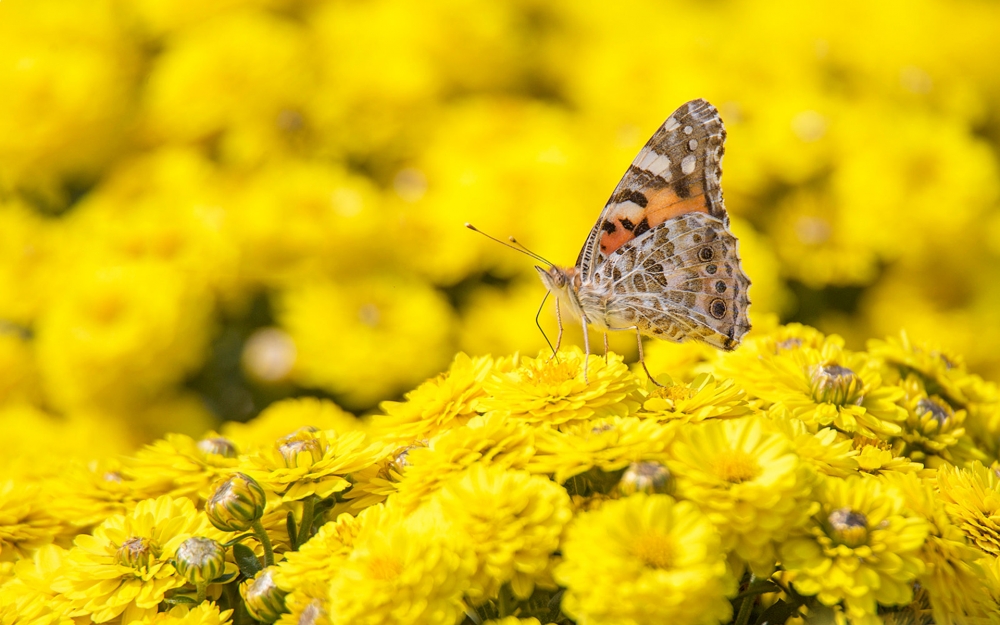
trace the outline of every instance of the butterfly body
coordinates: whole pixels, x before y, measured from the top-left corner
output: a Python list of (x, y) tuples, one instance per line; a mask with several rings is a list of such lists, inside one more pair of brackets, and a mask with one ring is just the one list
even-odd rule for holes
[(603, 331), (634, 330), (639, 334), (673, 341), (698, 340), (724, 350), (734, 350), (750, 327), (747, 316), (749, 279), (742, 270), (737, 241), (730, 231), (720, 184), (725, 131), (717, 110), (704, 100), (694, 100), (680, 107), (664, 123), (642, 149), (611, 196), (573, 267), (536, 267), (545, 285), (576, 318)]

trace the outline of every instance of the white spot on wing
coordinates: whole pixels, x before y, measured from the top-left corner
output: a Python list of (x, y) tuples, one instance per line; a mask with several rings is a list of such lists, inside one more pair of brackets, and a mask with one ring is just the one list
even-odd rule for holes
[(693, 155), (688, 155), (682, 159), (681, 164), (681, 169), (682, 173), (686, 175), (691, 174), (695, 170), (696, 164), (696, 157)]
[(684, 133), (688, 135), (692, 134), (693, 130), (693, 126), (685, 126), (683, 130)]
[(679, 127), (679, 122), (672, 116), (665, 121), (664, 126), (664, 130), (669, 132), (674, 130)]
[(642, 218), (644, 210), (642, 207), (629, 200), (616, 203), (611, 205), (614, 211), (614, 222), (623, 217), (627, 218), (634, 223), (638, 223)]
[(640, 156), (635, 164), (638, 167), (655, 175), (663, 176), (665, 172), (669, 173), (670, 161), (666, 155), (659, 154), (652, 150), (646, 150)]
[(693, 151), (694, 150), (696, 149), (698, 144), (697, 140), (693, 139), (689, 140), (688, 145), (689, 149)]

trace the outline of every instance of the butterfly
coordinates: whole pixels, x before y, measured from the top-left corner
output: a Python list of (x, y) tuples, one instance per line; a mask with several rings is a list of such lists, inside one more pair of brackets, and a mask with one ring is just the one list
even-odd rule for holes
[(560, 304), (583, 323), (586, 354), (590, 353), (588, 325), (604, 331), (606, 352), (608, 331), (636, 330), (640, 361), (645, 369), (641, 340), (643, 335), (676, 342), (697, 340), (727, 351), (735, 349), (751, 326), (747, 318), (749, 280), (741, 266), (737, 240), (730, 230), (720, 183), (726, 131), (717, 109), (704, 99), (689, 101), (672, 113), (642, 148), (613, 192), (590, 233), (573, 267), (535, 266), (549, 292), (555, 294), (559, 331), (557, 350), (562, 336)]

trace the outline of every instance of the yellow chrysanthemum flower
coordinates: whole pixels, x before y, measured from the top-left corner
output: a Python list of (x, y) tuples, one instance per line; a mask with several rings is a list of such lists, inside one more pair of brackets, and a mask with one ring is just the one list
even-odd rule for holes
[(305, 428), (247, 457), (243, 464), (245, 473), (255, 479), (266, 488), (276, 493), (286, 502), (297, 501), (312, 496), (325, 498), (350, 487), (349, 475), (380, 461), (390, 450), (385, 445), (369, 441), (363, 432), (348, 432), (341, 434), (334, 432), (315, 431)]
[(293, 284), (280, 298), (277, 315), (282, 326), (293, 339), (298, 353), (292, 376), (301, 386), (322, 388), (334, 393), (348, 407), (369, 405), (383, 398), (400, 392), (440, 370), (446, 363), (451, 351), (450, 338), (454, 312), (442, 294), (426, 283), (397, 273), (377, 273), (363, 278), (314, 281)]
[(384, 438), (403, 443), (430, 438), (445, 429), (463, 425), (470, 419), (479, 414), (477, 407), (480, 398), (484, 395), (483, 382), (494, 370), (494, 360), (490, 357), (471, 358), (460, 352), (451, 364), (449, 370), (426, 382), (406, 394), (403, 402), (384, 401), (380, 406), (384, 414), (374, 416), (370, 422), (374, 432)]
[[(625, 416), (639, 407), (634, 394), (639, 386), (638, 380), (623, 363), (622, 356), (611, 353), (607, 360), (592, 354), (586, 361), (582, 350), (575, 348), (552, 357), (543, 354), (536, 358), (520, 358), (510, 372), (498, 372), (484, 383), (487, 396), (480, 399), (478, 409), (484, 412), (493, 411), (524, 422), (560, 425), (571, 421), (613, 416)], [(586, 382), (583, 371), (585, 361), (588, 368)]]
[(135, 481), (143, 492), (151, 493), (155, 496), (166, 494), (175, 497), (185, 496), (203, 500), (209, 498), (211, 485), (218, 479), (233, 472), (238, 463), (238, 450), (215, 444), (212, 434), (199, 441), (182, 434), (168, 434), (163, 438), (148, 445), (127, 462), (126, 474), (129, 479)]
[(178, 546), (193, 535), (224, 539), (224, 535), (211, 527), (206, 516), (197, 510), (189, 499), (163, 497), (141, 501), (130, 514), (111, 516), (91, 533), (78, 536), (65, 559), (65, 566), (51, 587), (70, 601), (70, 616), (87, 616), (97, 624), (120, 618), (124, 623), (153, 615), (168, 593), (185, 586), (186, 580), (176, 573), (171, 561)]
[(736, 591), (736, 583), (728, 571), (719, 537), (712, 523), (690, 502), (678, 502), (669, 496), (638, 493), (617, 501), (609, 501), (596, 510), (578, 515), (569, 526), (562, 547), (563, 561), (555, 568), (555, 579), (567, 589), (561, 604), (563, 611), (578, 622), (639, 625), (672, 622), (713, 625), (731, 617), (731, 605), (726, 599)]
[(246, 452), (270, 446), (277, 440), (306, 427), (322, 430), (333, 430), (339, 433), (344, 433), (364, 429), (361, 421), (329, 400), (311, 397), (282, 399), (266, 407), (257, 417), (246, 423), (228, 422), (222, 424), (221, 433), (234, 441), (240, 449)]
[(856, 457), (859, 471), (863, 473), (877, 476), (889, 473), (910, 473), (919, 474), (925, 471), (922, 463), (914, 462), (908, 457), (899, 455), (901, 444), (894, 445), (884, 441), (862, 437), (855, 437), (854, 446), (859, 452)]
[(396, 504), (405, 509), (412, 510), (421, 504), (447, 480), (476, 463), (494, 464), (506, 468), (524, 468), (534, 452), (534, 433), (517, 422), (497, 413), (471, 419), (466, 425), (445, 432), (431, 440), (427, 447), (418, 446), (409, 450), (406, 455), (406, 465), (397, 484), (398, 491), (393, 497)]
[(922, 480), (911, 474), (891, 473), (881, 478), (901, 492), (905, 498), (907, 507), (926, 519), (930, 525), (929, 533), (918, 558), (926, 564), (926, 571), (916, 579), (924, 590), (933, 613), (934, 621), (938, 623), (962, 622), (970, 618), (984, 618), (995, 612), (996, 605), (991, 599), (989, 585), (983, 568), (978, 561), (983, 557), (983, 553), (970, 545), (965, 535), (948, 517), (941, 498), (928, 480)]
[(712, 363), (712, 369), (720, 379), (733, 378), (754, 397), (757, 389), (770, 383), (771, 372), (764, 366), (764, 362), (783, 353), (803, 348), (821, 351), (828, 346), (843, 347), (845, 343), (840, 336), (834, 335), (826, 336), (814, 328), (797, 323), (779, 324), (776, 316), (766, 315), (762, 322), (754, 321), (754, 326), (738, 350), (726, 353), (717, 353)]
[(50, 483), (54, 499), (58, 504), (54, 511), (68, 524), (77, 528), (88, 528), (99, 524), (112, 515), (124, 514), (134, 508), (139, 501), (157, 496), (162, 493), (145, 491), (140, 488), (141, 484), (129, 476), (124, 459), (109, 458), (89, 463), (74, 462), (65, 469), (61, 478)]
[(782, 432), (790, 441), (800, 459), (814, 468), (818, 473), (832, 477), (847, 477), (856, 473), (859, 466), (857, 459), (858, 452), (853, 446), (852, 438), (832, 428), (825, 428), (812, 432), (807, 424), (790, 416), (787, 409), (782, 404), (776, 404), (768, 410), (767, 415), (775, 425), (776, 429)]
[(68, 522), (61, 520), (60, 506), (54, 506), (50, 492), (45, 491), (39, 483), (19, 482), (10, 479), (0, 482), (0, 562), (17, 560), (27, 557), (37, 548), (52, 543), (68, 531)]
[(498, 619), (492, 619), (484, 621), (482, 625), (542, 625), (539, 619), (533, 617), (529, 618), (518, 618), (514, 616), (510, 616)]
[[(927, 394), (923, 381), (917, 376), (910, 374), (899, 384), (907, 394), (901, 402), (907, 411), (907, 418), (903, 426), (903, 431), (898, 437), (906, 443), (904, 453), (914, 461), (923, 462), (934, 468), (944, 463), (959, 464), (958, 459), (965, 460), (970, 454), (978, 455), (971, 440), (966, 434), (964, 424), (967, 413), (964, 409), (953, 409), (942, 396)], [(979, 452), (979, 460), (984, 460), (985, 456)]]
[(502, 584), (509, 582), (515, 595), (522, 599), (531, 596), (536, 580), (549, 567), (549, 557), (558, 547), (563, 528), (572, 516), (569, 497), (564, 489), (547, 478), (532, 475), (525, 471), (509, 470), (493, 465), (476, 464), (450, 479), (437, 494), (443, 513), (454, 525), (454, 530), (470, 537), (478, 562), (467, 595), (473, 604), (479, 604), (496, 596)]
[(313, 537), (301, 546), (298, 551), (286, 553), (285, 559), (277, 565), (274, 574), (274, 583), (287, 594), (285, 598), (286, 613), (277, 621), (280, 625), (298, 625), (304, 621), (314, 625), (329, 624), (329, 585), (351, 550), (359, 522), (355, 517), (345, 514), (339, 516), (337, 520), (324, 524)]
[(31, 557), (20, 560), (14, 565), (15, 578), (0, 585), (0, 623), (14, 625), (71, 625), (75, 622), (70, 618), (68, 601), (65, 596), (54, 592), (51, 588), (52, 582), (62, 569), (67, 551), (55, 545), (46, 545), (34, 551)]
[(596, 467), (602, 471), (609, 472), (619, 471), (634, 462), (667, 460), (665, 450), (674, 437), (676, 429), (670, 425), (662, 424), (652, 419), (641, 419), (637, 417), (611, 417), (567, 424), (558, 429), (554, 427), (539, 428), (535, 433), (535, 452), (526, 466), (532, 472), (553, 475), (555, 481), (561, 484)]
[[(937, 428), (944, 436), (940, 442), (947, 443), (950, 439), (945, 433), (953, 427), (963, 426), (982, 450), (995, 455), (1000, 447), (997, 436), (1000, 431), (1000, 391), (995, 383), (985, 381), (977, 375), (968, 373), (964, 362), (960, 357), (929, 346), (915, 344), (904, 331), (899, 338), (891, 337), (885, 341), (872, 340), (867, 344), (871, 354), (886, 364), (887, 375), (893, 376), (902, 381), (913, 375), (919, 378), (927, 398), (950, 417)], [(960, 439), (958, 458), (984, 461), (985, 457), (970, 447), (969, 443)], [(929, 411), (940, 417), (941, 413), (925, 402), (925, 410), (915, 407), (922, 415)], [(961, 423), (957, 411), (964, 410), (968, 413)], [(920, 421), (929, 427), (933, 424)]]
[(362, 523), (349, 556), (339, 567), (330, 587), (330, 616), (334, 623), (394, 624), (433, 625), (456, 622), (463, 612), (462, 595), (468, 587), (476, 562), (472, 546), (436, 505), (430, 505), (405, 518), (398, 509), (384, 508), (376, 513), (363, 515)]
[(929, 522), (907, 510), (905, 499), (898, 490), (876, 479), (852, 477), (846, 479), (826, 478), (817, 493), (821, 507), (804, 530), (804, 535), (788, 539), (780, 547), (781, 563), (796, 591), (807, 596), (816, 595), (819, 601), (830, 606), (842, 603), (848, 618), (857, 623), (876, 623), (877, 604), (888, 606), (908, 603), (912, 598), (912, 582), (926, 570), (919, 556), (929, 529)]
[(183, 604), (175, 606), (166, 611), (154, 614), (138, 620), (132, 621), (128, 625), (229, 625), (233, 609), (221, 611), (214, 602), (206, 602), (192, 606)]
[(664, 374), (657, 377), (657, 385), (649, 379), (642, 401), (642, 407), (635, 415), (644, 418), (653, 418), (662, 421), (699, 422), (708, 419), (734, 418), (751, 414), (753, 410), (747, 404), (745, 391), (737, 387), (732, 379), (717, 381), (711, 374), (698, 374), (690, 384), (675, 383), (670, 377)]
[(793, 451), (787, 437), (769, 427), (766, 420), (759, 418), (742, 418), (733, 420), (705, 422), (695, 427), (682, 428), (669, 450), (668, 468), (675, 477), (678, 497), (695, 502), (719, 530), (725, 551), (733, 551), (761, 574), (769, 574), (775, 566), (775, 545), (806, 521), (813, 510), (808, 498), (812, 484), (812, 473)]
[(65, 288), (39, 318), (37, 328), (37, 348), (39, 367), (51, 401), (63, 409), (103, 408), (120, 409), (146, 402), (181, 380), (202, 362), (209, 337), (207, 320), (212, 312), (213, 302), (203, 285), (191, 282), (173, 266), (162, 262), (134, 262), (110, 267), (94, 268), (84, 262), (66, 282)]
[(978, 462), (974, 462), (967, 467), (961, 468), (945, 465), (937, 470), (937, 484), (939, 495), (952, 522), (960, 528), (974, 545), (984, 552), (996, 556), (1000, 556), (1000, 480), (997, 473)]
[[(906, 418), (905, 410), (895, 403), (903, 397), (902, 388), (882, 385), (877, 363), (862, 353), (850, 353), (842, 349), (834, 342), (827, 342), (820, 351), (799, 345), (788, 349), (780, 349), (776, 355), (760, 359), (761, 365), (767, 370), (768, 379), (747, 387), (749, 392), (773, 404), (782, 403), (792, 416), (802, 420), (815, 429), (831, 426), (848, 433), (856, 433), (871, 437), (896, 435), (902, 430), (898, 423)], [(741, 376), (737, 374), (737, 382), (741, 382)]]

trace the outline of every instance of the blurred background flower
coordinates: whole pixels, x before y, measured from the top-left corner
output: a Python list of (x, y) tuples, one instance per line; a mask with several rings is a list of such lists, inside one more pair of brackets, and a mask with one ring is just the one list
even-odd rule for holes
[[(395, 0), (229, 0), (222, 2), (3, 0), (0, 12), (0, 407), (6, 415), (29, 408), (48, 432), (94, 418), (123, 449), (169, 430), (198, 436), (215, 422), (248, 420), (277, 399), (316, 394), (361, 415), (444, 369), (459, 349), (473, 355), (535, 354), (545, 343), (531, 319), (542, 294), (531, 261), (463, 230), (466, 220), (501, 238), (511, 235), (554, 262), (571, 264), (604, 202), (636, 152), (669, 113), (686, 100), (703, 96), (718, 106), (729, 130), (723, 187), (752, 286), (753, 316), (769, 313), (843, 335), (850, 349), (861, 349), (864, 338), (907, 332), (964, 357), (971, 372), (1000, 377), (1000, 138), (999, 7), (975, 0), (921, 0), (900, 4), (725, 0), (713, 3), (436, 0), (417, 4)], [(623, 336), (611, 348), (635, 356), (632, 336)], [(551, 337), (556, 323), (549, 309), (540, 321)], [(582, 343), (572, 327), (566, 340)]]

